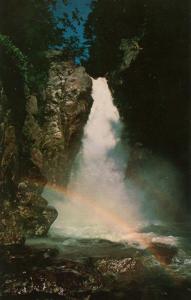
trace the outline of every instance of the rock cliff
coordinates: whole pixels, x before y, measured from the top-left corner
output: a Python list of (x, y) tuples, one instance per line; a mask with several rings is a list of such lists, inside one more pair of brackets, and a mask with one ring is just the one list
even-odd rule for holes
[[(92, 104), (91, 91), (91, 79), (86, 73), (84, 67), (79, 67), (71, 62), (65, 62), (56, 56), (51, 58), (48, 81), (45, 89), (39, 93), (33, 94), (25, 91), (23, 102), (24, 106), (23, 122), (15, 112), (13, 102), (19, 96), (15, 91), (15, 99), (10, 99), (10, 94), (8, 89), (1, 80), (0, 109), (0, 190), (1, 195), (0, 208), (0, 245), (20, 244), (24, 242), (25, 237), (45, 235), (57, 216), (57, 211), (48, 205), (47, 201), (40, 196), (47, 181), (66, 184), (72, 162), (80, 144), (80, 138)], [(18, 105), (16, 110), (19, 111)]]
[[(139, 0), (135, 1), (111, 0), (109, 8), (106, 0), (93, 2), (92, 11), (88, 18), (86, 25), (86, 35), (89, 41), (89, 58), (85, 65), (88, 72), (92, 77), (107, 76), (110, 87), (124, 125), (124, 140), (128, 142), (131, 149), (130, 159), (127, 173), (144, 192), (153, 183), (151, 199), (157, 199), (156, 206), (164, 205), (166, 218), (174, 217), (174, 221), (184, 221), (186, 215), (189, 220), (191, 207), (190, 201), (190, 87), (189, 53), (190, 37), (189, 27), (190, 29), (189, 1), (168, 0), (164, 1), (158, 0)], [(147, 166), (158, 178), (153, 181), (153, 176), (144, 176)], [(171, 175), (167, 169), (163, 168), (161, 161), (171, 164)], [(164, 196), (159, 190), (169, 189), (168, 196)], [(156, 157), (156, 163), (150, 164)], [(179, 178), (174, 179), (178, 172)], [(111, 24), (111, 19), (116, 21)], [(157, 193), (153, 190), (157, 187)], [(108, 12), (106, 17), (105, 10)], [(150, 202), (149, 207), (153, 206)]]

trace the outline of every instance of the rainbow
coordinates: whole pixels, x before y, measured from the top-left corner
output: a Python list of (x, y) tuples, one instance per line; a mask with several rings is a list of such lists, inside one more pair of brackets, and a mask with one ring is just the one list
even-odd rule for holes
[(127, 231), (128, 240), (138, 243), (141, 247), (145, 248), (150, 254), (154, 256), (156, 260), (160, 263), (160, 265), (173, 279), (177, 280), (177, 277), (172, 268), (172, 267), (165, 262), (164, 258), (161, 257), (155, 248), (153, 248), (152, 241), (151, 237), (142, 234), (138, 232), (135, 228), (131, 226), (120, 216), (113, 211), (96, 202), (94, 199), (90, 199), (81, 195), (78, 193), (62, 186), (55, 184), (47, 183), (46, 188), (53, 192), (55, 192), (62, 195), (69, 200), (75, 204), (79, 203), (88, 207), (96, 214), (101, 218), (107, 221), (107, 225), (112, 227), (117, 225), (121, 229)]
[(122, 231), (127, 233), (128, 239), (128, 241), (132, 241), (139, 244), (141, 247), (146, 248), (150, 248), (151, 244), (151, 237), (142, 234), (142, 233), (138, 232), (138, 230), (135, 226), (128, 224), (126, 220), (115, 212), (107, 207), (104, 207), (104, 205), (99, 203), (94, 199), (85, 197), (84, 195), (81, 195), (75, 191), (65, 187), (55, 184), (47, 183), (46, 188), (47, 189), (58, 194), (60, 194), (65, 198), (66, 198), (70, 201), (75, 204), (79, 204), (83, 205), (88, 208), (96, 214), (99, 218), (104, 220), (108, 227), (113, 228), (114, 226)]
[[(126, 231), (128, 236), (128, 240), (131, 240), (137, 243), (144, 248), (155, 257), (160, 264), (169, 275), (173, 278), (177, 279), (173, 270), (170, 265), (167, 265), (163, 258), (158, 255), (157, 251), (153, 247), (151, 237), (142, 234), (138, 232), (135, 228), (131, 226), (120, 216), (113, 211), (97, 203), (94, 199), (90, 199), (73, 191), (68, 188), (55, 184), (47, 183), (45, 188), (53, 192), (60, 194), (65, 198), (66, 198), (75, 204), (79, 203), (88, 207), (94, 211), (100, 218), (104, 218), (107, 222), (108, 226), (117, 226), (121, 229)], [(42, 187), (44, 187), (44, 183), (42, 183)], [(38, 181), (38, 186), (41, 183)], [(36, 185), (37, 181), (34, 181)]]
[(79, 204), (83, 205), (88, 208), (96, 214), (99, 218), (104, 220), (108, 227), (110, 227), (112, 230), (114, 226), (122, 231), (127, 233), (127, 242), (129, 241), (134, 243), (138, 243), (141, 247), (148, 250), (152, 252), (152, 254), (156, 256), (152, 246), (152, 239), (153, 237), (140, 233), (136, 227), (127, 223), (128, 222), (124, 219), (114, 211), (107, 207), (105, 207), (94, 199), (85, 197), (85, 196), (80, 194), (75, 191), (63, 186), (53, 183), (48, 182), (46, 185), (38, 180), (32, 179), (34, 180), (30, 180), (31, 184), (37, 184), (50, 191), (61, 195), (62, 197), (75, 204)]

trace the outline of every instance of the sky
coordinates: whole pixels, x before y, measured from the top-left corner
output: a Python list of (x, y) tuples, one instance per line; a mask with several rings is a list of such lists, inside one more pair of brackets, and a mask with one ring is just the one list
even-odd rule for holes
[[(63, 0), (57, 0), (57, 2), (55, 14), (57, 17), (61, 17), (64, 11), (70, 15), (72, 11), (76, 8), (79, 10), (80, 15), (84, 20), (85, 21), (90, 11), (90, 5), (92, 1), (93, 0), (68, 0), (68, 4), (66, 7), (63, 3)], [(83, 33), (84, 27), (83, 21), (77, 28), (77, 34), (79, 38), (81, 43), (85, 42), (84, 41)], [(70, 31), (67, 33), (70, 34)]]

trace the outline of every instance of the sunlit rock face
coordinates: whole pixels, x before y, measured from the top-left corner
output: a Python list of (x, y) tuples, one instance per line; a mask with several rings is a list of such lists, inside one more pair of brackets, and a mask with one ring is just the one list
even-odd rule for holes
[[(0, 106), (0, 190), (1, 195), (0, 208), (0, 244), (4, 245), (17, 244), (23, 243), (24, 237), (31, 236), (41, 236), (46, 234), (57, 216), (57, 210), (47, 205), (47, 201), (41, 196), (43, 188), (48, 180), (54, 182), (62, 178), (65, 183), (70, 167), (71, 162), (74, 157), (80, 143), (80, 135), (87, 118), (91, 104), (91, 80), (85, 72), (84, 68), (77, 67), (72, 63), (55, 60), (51, 56), (51, 61), (48, 81), (46, 89), (42, 91), (41, 95), (28, 92), (24, 94), (23, 101), (25, 108), (22, 120), (14, 116), (15, 112), (10, 98), (1, 83)], [(15, 91), (15, 99), (20, 97)], [(74, 149), (69, 152), (70, 146)]]
[(92, 83), (90, 78), (83, 67), (76, 67), (73, 63), (69, 62), (55, 61), (53, 60), (50, 67), (48, 84), (44, 94), (45, 99), (44, 116), (44, 122), (42, 128), (43, 133), (42, 146), (44, 161), (43, 172), (50, 182), (62, 183), (67, 183), (71, 164), (76, 153), (80, 145), (80, 139), (83, 129), (88, 117), (92, 102), (91, 93)]

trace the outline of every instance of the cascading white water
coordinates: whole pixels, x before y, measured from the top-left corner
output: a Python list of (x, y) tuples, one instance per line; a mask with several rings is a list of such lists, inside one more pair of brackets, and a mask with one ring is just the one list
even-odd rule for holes
[[(121, 142), (121, 137), (122, 125), (117, 108), (114, 106), (111, 94), (105, 78), (99, 78), (93, 81), (93, 91), (92, 96), (94, 101), (89, 118), (84, 130), (84, 134), (81, 149), (74, 164), (68, 189), (73, 194), (67, 193), (63, 200), (63, 194), (60, 196), (62, 199), (58, 199), (52, 203), (57, 208), (59, 215), (52, 227), (52, 231), (66, 236), (104, 238), (112, 240), (119, 240), (128, 235), (128, 226), (131, 228), (137, 226), (140, 219), (135, 201), (129, 198), (124, 176), (127, 163), (127, 150), (125, 150)], [(49, 197), (48, 191), (45, 191), (47, 199)]]

